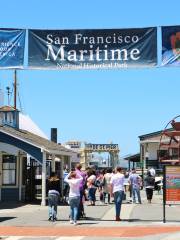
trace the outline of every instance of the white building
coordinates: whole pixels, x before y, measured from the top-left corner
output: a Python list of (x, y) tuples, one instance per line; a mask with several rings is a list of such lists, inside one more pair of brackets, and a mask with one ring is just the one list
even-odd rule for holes
[(70, 160), (72, 155), (72, 151), (60, 145), (48, 140), (41, 130), (28, 118), (19, 114), (19, 111), (10, 106), (5, 106), (0, 109), (0, 180), (0, 201), (22, 201), (26, 200), (31, 201), (35, 200), (38, 195), (40, 196), (42, 205), (46, 205), (46, 182), (49, 172), (49, 167), (53, 171), (57, 172), (60, 178), (60, 184), (61, 192), (63, 192), (63, 167), (68, 163), (70, 167)]

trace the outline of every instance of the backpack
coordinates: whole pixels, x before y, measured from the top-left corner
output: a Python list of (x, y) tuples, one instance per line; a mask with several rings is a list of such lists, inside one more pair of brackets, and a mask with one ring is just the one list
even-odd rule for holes
[(94, 183), (94, 186), (99, 187), (103, 187), (104, 185), (104, 177), (103, 180), (99, 179), (96, 179)]
[(152, 185), (150, 186), (154, 186), (155, 182), (155, 178), (153, 177), (149, 177), (147, 180), (147, 184)]
[(93, 185), (96, 187), (100, 187), (101, 184), (99, 179), (97, 179), (95, 180)]

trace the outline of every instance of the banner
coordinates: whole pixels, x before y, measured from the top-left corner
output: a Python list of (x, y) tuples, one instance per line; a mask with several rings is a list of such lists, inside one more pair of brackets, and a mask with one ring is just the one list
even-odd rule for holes
[(166, 186), (166, 204), (180, 204), (180, 166), (166, 166), (166, 174), (165, 178)]
[(180, 66), (180, 26), (171, 26), (167, 27), (162, 27), (162, 65), (165, 66)]
[(23, 67), (24, 59), (25, 38), (25, 34), (26, 30), (18, 29), (0, 29), (0, 69), (7, 68), (21, 68)]
[(84, 69), (115, 68), (138, 67), (146, 67), (155, 66), (157, 63), (157, 28), (144, 28), (140, 29), (116, 29), (94, 30), (29, 30), (28, 38), (29, 46), (28, 64), (30, 68), (49, 69)]

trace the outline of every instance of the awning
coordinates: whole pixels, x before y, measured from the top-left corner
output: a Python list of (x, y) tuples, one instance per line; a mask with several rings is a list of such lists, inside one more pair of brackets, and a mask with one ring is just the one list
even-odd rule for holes
[(50, 154), (59, 155), (72, 156), (73, 152), (73, 151), (53, 142), (34, 134), (29, 132), (25, 130), (17, 129), (11, 127), (5, 126), (0, 126), (0, 142), (8, 144), (16, 147), (22, 150), (30, 155), (34, 158), (41, 163), (42, 163), (43, 159), (43, 151), (47, 152)]

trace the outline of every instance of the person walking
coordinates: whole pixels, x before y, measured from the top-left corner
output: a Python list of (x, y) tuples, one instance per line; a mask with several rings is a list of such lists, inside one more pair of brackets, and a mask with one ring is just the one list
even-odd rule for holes
[(106, 194), (108, 198), (108, 204), (110, 204), (110, 199), (111, 187), (110, 180), (111, 182), (112, 173), (112, 169), (110, 168), (108, 169), (107, 170), (107, 171), (104, 176), (103, 189), (103, 200), (105, 205), (106, 201)]
[(118, 221), (122, 220), (120, 219), (121, 207), (124, 194), (124, 174), (122, 174), (122, 169), (121, 167), (117, 167), (116, 169), (116, 173), (112, 176), (110, 181), (111, 191), (111, 196), (114, 196), (115, 208), (116, 216), (115, 220)]
[(150, 167), (148, 171), (149, 173), (150, 171), (151, 176), (154, 177), (155, 177), (156, 173), (155, 169), (152, 167)]
[(141, 203), (140, 189), (142, 184), (142, 180), (140, 176), (136, 173), (136, 169), (134, 167), (132, 170), (132, 173), (129, 178), (129, 182), (132, 189), (133, 199), (133, 203), (137, 203), (141, 204), (142, 202)]
[(88, 176), (87, 180), (88, 196), (89, 202), (89, 206), (95, 206), (96, 198), (96, 193), (97, 187), (95, 186), (96, 176), (95, 170), (91, 169), (89, 169), (88, 173), (87, 171)]
[(78, 212), (80, 201), (80, 186), (83, 179), (82, 176), (74, 171), (72, 171), (65, 177), (64, 181), (68, 183), (70, 187), (69, 193), (69, 197), (70, 213), (70, 223), (76, 225), (77, 225)]
[(144, 180), (145, 180), (146, 198), (147, 196), (148, 203), (151, 203), (153, 195), (153, 193), (155, 182), (155, 177), (151, 175), (151, 172), (149, 171), (148, 170), (147, 175)]
[(56, 221), (57, 219), (57, 208), (60, 194), (59, 191), (60, 187), (60, 183), (59, 179), (55, 173), (56, 172), (52, 172), (50, 178), (48, 180), (48, 203), (49, 221)]
[(83, 197), (85, 197), (85, 187), (86, 177), (86, 173), (80, 169), (82, 169), (82, 166), (79, 162), (76, 166), (75, 172), (76, 170), (77, 175), (81, 175), (82, 179), (79, 186), (80, 190), (80, 202), (78, 212), (78, 219), (80, 219), (80, 218), (85, 216), (84, 209), (83, 201)]

